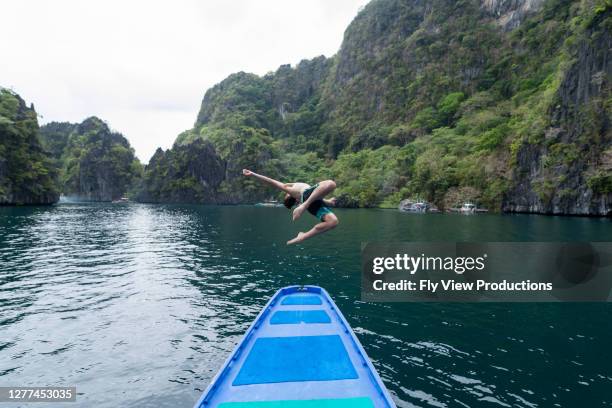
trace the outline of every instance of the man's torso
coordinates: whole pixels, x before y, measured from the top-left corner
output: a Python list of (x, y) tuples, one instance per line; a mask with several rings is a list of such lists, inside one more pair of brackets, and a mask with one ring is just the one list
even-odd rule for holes
[(297, 183), (292, 183), (290, 187), (289, 186), (290, 191), (290, 195), (296, 199), (296, 200), (301, 201), (302, 195), (303, 193), (306, 189), (310, 188), (310, 185), (306, 183), (296, 182)]

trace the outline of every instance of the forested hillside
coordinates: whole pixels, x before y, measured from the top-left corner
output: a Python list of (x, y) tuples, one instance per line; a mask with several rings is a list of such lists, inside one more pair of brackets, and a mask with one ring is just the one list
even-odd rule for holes
[(171, 151), (158, 151), (145, 171), (142, 200), (151, 201), (236, 203), (257, 201), (274, 193), (239, 175), (243, 166), (284, 180), (313, 182), (323, 178), (335, 178), (342, 206), (394, 206), (403, 198), (419, 196), (446, 208), (468, 199), (495, 210), (547, 213), (603, 215), (609, 213), (612, 199), (612, 154), (610, 76), (611, 22), (611, 0), (428, 0), (373, 0), (364, 8), (346, 30), (341, 50), (331, 58), (319, 57), (291, 67), (286, 65), (262, 77), (245, 73), (235, 73), (206, 92), (194, 128), (179, 135)]
[(111, 201), (122, 197), (139, 182), (142, 172), (142, 167), (128, 141), (119, 133), (111, 131), (106, 123), (95, 117), (91, 117), (79, 124), (53, 122), (41, 127), (41, 138), (46, 149), (52, 154), (56, 166), (59, 170), (59, 182), (62, 194), (79, 200), (94, 201)]
[(39, 129), (37, 115), (33, 106), (27, 107), (23, 99), (13, 92), (0, 87), (0, 205), (37, 204), (51, 204), (59, 200), (59, 191), (56, 181), (56, 170), (50, 158), (43, 148), (39, 138)]

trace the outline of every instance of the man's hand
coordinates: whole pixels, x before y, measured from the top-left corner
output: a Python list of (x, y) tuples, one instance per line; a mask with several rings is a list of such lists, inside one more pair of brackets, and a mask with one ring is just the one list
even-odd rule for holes
[(244, 176), (252, 176), (253, 174), (253, 172), (247, 169), (243, 169), (242, 172)]
[(294, 209), (293, 214), (293, 221), (297, 220), (302, 214), (306, 208), (302, 203), (301, 205)]

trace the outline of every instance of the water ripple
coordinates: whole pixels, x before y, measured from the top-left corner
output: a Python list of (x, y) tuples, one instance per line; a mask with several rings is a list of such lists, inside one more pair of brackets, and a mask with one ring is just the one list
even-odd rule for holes
[(612, 310), (608, 305), (513, 305), (370, 304), (359, 301), (359, 249), (362, 240), (513, 240), (557, 240), (561, 239), (612, 240), (610, 226), (597, 220), (524, 217), (406, 217), (395, 212), (371, 210), (338, 211), (343, 226), (301, 247), (287, 247), (282, 244), (299, 230), (311, 226), (311, 219), (292, 224), (283, 210), (240, 207), (156, 206), (144, 205), (76, 204), (42, 208), (0, 208), (0, 362), (1, 384), (46, 385), (77, 385), (77, 402), (66, 407), (187, 407), (193, 404), (274, 290), (290, 284), (318, 284), (327, 288), (349, 320), (388, 387), (399, 407), (491, 407), (603, 406), (611, 404), (612, 371), (603, 356), (612, 338), (608, 329)]

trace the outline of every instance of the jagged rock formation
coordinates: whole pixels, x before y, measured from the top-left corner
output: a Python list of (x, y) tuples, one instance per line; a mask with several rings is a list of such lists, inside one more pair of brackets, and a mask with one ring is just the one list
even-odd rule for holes
[(529, 15), (535, 13), (540, 10), (545, 0), (483, 0), (482, 3), (483, 7), (495, 17), (497, 23), (505, 30), (509, 31), (519, 27), (520, 23)]
[(600, 16), (595, 16), (589, 27), (576, 38), (577, 43), (571, 50), (574, 57), (562, 80), (550, 110), (550, 125), (544, 132), (543, 143), (522, 143), (517, 155), (517, 164), (514, 170), (514, 186), (506, 195), (504, 211), (545, 213), (550, 214), (609, 215), (612, 211), (612, 163), (611, 94), (612, 64), (610, 60), (612, 53), (612, 38), (609, 19), (605, 18), (603, 11)]
[(48, 155), (41, 146), (37, 116), (33, 106), (27, 107), (23, 99), (13, 92), (0, 87), (0, 205), (23, 205), (52, 204), (59, 200), (59, 192), (56, 182), (57, 171)]
[(157, 150), (147, 166), (142, 189), (137, 197), (139, 201), (157, 203), (161, 202), (172, 203), (198, 203), (215, 204), (222, 201), (217, 193), (219, 186), (226, 176), (225, 171), (226, 163), (220, 159), (211, 143), (200, 140), (196, 140), (189, 145), (178, 146), (165, 152), (161, 149)]
[[(272, 193), (238, 174), (243, 166), (284, 180), (313, 182), (325, 178), (336, 178), (340, 203), (349, 206), (397, 206), (401, 199), (417, 195), (441, 207), (453, 200), (456, 191), (470, 191), (475, 202), (494, 211), (519, 211), (564, 214), (603, 215), (609, 213), (612, 190), (610, 126), (610, 3), (604, 0), (427, 0), (372, 0), (347, 28), (339, 53), (331, 58), (321, 57), (259, 77), (248, 73), (235, 73), (206, 92), (195, 126), (177, 137), (173, 149), (188, 157), (189, 146), (199, 139), (210, 143), (218, 160), (224, 164), (223, 177), (218, 184), (203, 184), (199, 195), (184, 195), (202, 202), (232, 203), (258, 201)], [(158, 180), (157, 187), (174, 193), (160, 196), (180, 200), (183, 172), (176, 172), (178, 180), (158, 176), (156, 166), (147, 167), (144, 188), (153, 191), (148, 180)], [(164, 153), (171, 162), (174, 154)]]
[(111, 131), (106, 123), (95, 117), (91, 117), (79, 124), (53, 122), (42, 127), (41, 134), (44, 144), (53, 155), (61, 170), (60, 177), (62, 194), (77, 200), (86, 201), (111, 201), (123, 197), (141, 175), (141, 165), (134, 155), (134, 151), (127, 140), (119, 133)]

